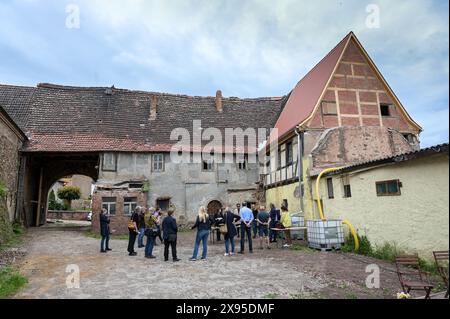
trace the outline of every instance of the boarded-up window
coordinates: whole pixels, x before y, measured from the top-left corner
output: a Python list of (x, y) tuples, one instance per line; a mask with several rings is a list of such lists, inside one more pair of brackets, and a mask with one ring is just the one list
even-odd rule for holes
[(114, 172), (117, 171), (117, 154), (113, 153), (105, 153), (103, 154), (102, 169), (104, 171), (110, 171)]
[(330, 199), (334, 199), (334, 195), (333, 180), (332, 178), (328, 178), (327, 181), (328, 198)]
[(401, 189), (401, 182), (398, 180), (390, 180), (392, 181), (387, 181), (377, 182), (376, 185), (377, 196), (400, 196), (401, 194), (400, 187)]
[(322, 114), (325, 115), (337, 115), (337, 106), (336, 102), (324, 101), (322, 101)]

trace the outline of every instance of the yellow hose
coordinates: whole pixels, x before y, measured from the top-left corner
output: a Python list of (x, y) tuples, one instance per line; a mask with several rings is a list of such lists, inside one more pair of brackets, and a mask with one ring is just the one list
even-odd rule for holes
[(353, 236), (355, 244), (355, 251), (358, 251), (360, 247), (359, 239), (356, 231), (354, 227), (348, 220), (344, 220), (342, 223), (348, 226)]
[[(342, 169), (341, 167), (337, 168), (328, 168), (321, 172), (317, 178), (316, 185), (316, 193), (317, 201), (320, 217), (322, 221), (326, 221), (326, 220), (321, 202), (320, 187), (320, 181), (323, 176), (324, 175), (328, 173), (336, 171)], [(344, 220), (342, 223), (348, 226), (352, 235), (353, 235), (354, 240), (355, 244), (355, 251), (358, 251), (360, 246), (359, 239), (356, 231), (354, 227), (348, 220)]]

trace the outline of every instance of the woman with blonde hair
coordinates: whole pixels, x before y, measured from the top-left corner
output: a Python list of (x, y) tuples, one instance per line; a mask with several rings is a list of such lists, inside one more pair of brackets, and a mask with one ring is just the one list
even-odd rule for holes
[(201, 241), (203, 243), (202, 260), (205, 260), (207, 257), (207, 252), (208, 238), (210, 233), (211, 225), (211, 221), (209, 216), (206, 211), (205, 207), (201, 206), (199, 210), (195, 225), (191, 229), (197, 228), (197, 234), (192, 258), (190, 260), (196, 262), (200, 244)]

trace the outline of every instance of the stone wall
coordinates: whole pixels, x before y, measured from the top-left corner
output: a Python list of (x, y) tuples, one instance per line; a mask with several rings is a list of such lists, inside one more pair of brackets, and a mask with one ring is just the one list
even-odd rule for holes
[(22, 142), (15, 132), (12, 130), (10, 126), (6, 125), (6, 120), (0, 112), (0, 182), (3, 183), (6, 188), (7, 193), (6, 202), (6, 209), (8, 213), (8, 217), (10, 221), (14, 221), (17, 195), (18, 174), (20, 162), (19, 161), (19, 149), (21, 148)]
[(311, 173), (316, 173), (324, 168), (333, 167), (349, 166), (354, 164), (413, 151), (412, 147), (401, 134), (393, 130), (383, 127), (342, 127), (328, 130), (324, 132), (311, 153), (312, 164)]
[(171, 204), (176, 208), (176, 213), (179, 217), (183, 216), (187, 221), (194, 221), (200, 206), (207, 206), (212, 201), (218, 201), (224, 205), (232, 205), (244, 201), (256, 201), (257, 190), (259, 179), (259, 168), (258, 164), (249, 163), (246, 169), (241, 170), (236, 163), (224, 164), (215, 164), (212, 171), (204, 171), (201, 163), (171, 163), (170, 154), (165, 154), (165, 166), (163, 172), (152, 172), (152, 154), (120, 153), (117, 157), (117, 170), (109, 171), (100, 168), (99, 179), (95, 185), (101, 186), (108, 185), (112, 187), (116, 184), (123, 182), (135, 181), (148, 182), (150, 186), (147, 201), (143, 206), (156, 207), (158, 199), (169, 199)]

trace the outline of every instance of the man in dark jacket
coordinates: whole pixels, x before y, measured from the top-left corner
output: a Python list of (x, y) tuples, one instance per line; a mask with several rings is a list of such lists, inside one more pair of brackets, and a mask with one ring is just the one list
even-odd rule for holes
[(164, 255), (165, 261), (169, 261), (169, 246), (171, 246), (173, 262), (177, 262), (181, 260), (177, 258), (177, 249), (176, 251), (178, 229), (176, 220), (173, 216), (174, 212), (172, 209), (168, 211), (168, 216), (163, 220), (162, 225), (163, 236), (165, 248), (164, 251)]
[[(110, 219), (107, 213), (107, 209), (102, 209), (100, 216), (100, 230), (102, 239), (101, 240), (101, 253), (107, 253), (105, 252), (113, 250), (109, 248), (110, 232)], [(106, 248), (105, 245), (105, 241), (106, 243)]]
[(270, 212), (270, 227), (269, 236), (270, 242), (277, 242), (276, 237), (276, 231), (272, 231), (272, 228), (275, 228), (278, 223), (279, 223), (281, 219), (281, 215), (280, 210), (276, 209), (275, 205), (273, 203), (269, 205), (271, 209)]
[(133, 228), (129, 228), (129, 237), (128, 250), (129, 256), (136, 256), (137, 254), (134, 249), (135, 244), (137, 235), (139, 234), (138, 228), (139, 220), (139, 215), (141, 211), (141, 207), (137, 206), (135, 210), (131, 217), (131, 221), (133, 224)]

